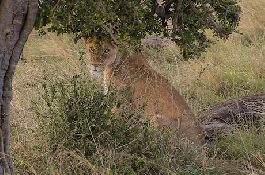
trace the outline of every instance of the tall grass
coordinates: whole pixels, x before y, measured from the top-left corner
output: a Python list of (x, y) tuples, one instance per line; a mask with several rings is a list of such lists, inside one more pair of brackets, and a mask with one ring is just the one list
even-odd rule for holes
[[(203, 148), (197, 147), (183, 143), (180, 138), (168, 133), (158, 135), (147, 125), (136, 124), (131, 126), (139, 127), (139, 130), (128, 130), (132, 133), (131, 137), (126, 138), (123, 131), (119, 133), (119, 127), (128, 124), (126, 119), (120, 118), (109, 113), (109, 108), (102, 108), (101, 112), (95, 109), (101, 105), (109, 106), (118, 105), (112, 96), (107, 99), (102, 95), (102, 78), (90, 77), (86, 65), (85, 47), (82, 41), (74, 45), (72, 37), (68, 35), (58, 36), (52, 33), (39, 38), (37, 31), (33, 31), (24, 49), (22, 57), (16, 70), (13, 87), (14, 95), (11, 112), (11, 147), (17, 172), (17, 174), (69, 174), (96, 173), (101, 174), (136, 173), (151, 174), (158, 171), (164, 174), (265, 174), (265, 149), (264, 145), (265, 135), (264, 126), (258, 130), (254, 128), (239, 129), (219, 140), (215, 141)], [(263, 17), (265, 4), (263, 0), (250, 1), (242, 0), (243, 12), (241, 18), (240, 30), (244, 35), (233, 34), (228, 41), (219, 41), (198, 59), (183, 62), (177, 48), (173, 47), (157, 50), (151, 49), (147, 50), (149, 60), (151, 65), (165, 76), (180, 92), (188, 102), (194, 112), (198, 113), (209, 108), (216, 103), (235, 97), (260, 93), (265, 93), (265, 25)], [(109, 116), (114, 128), (108, 127), (107, 121), (98, 116), (95, 125), (99, 123), (106, 132), (102, 134), (110, 146), (102, 144), (88, 136), (89, 128), (83, 126), (88, 113), (88, 106), (103, 115)], [(87, 153), (85, 148), (88, 143), (98, 148), (98, 152)], [(116, 140), (110, 140), (114, 137), (108, 133), (112, 129), (116, 129)], [(66, 120), (70, 116), (76, 116), (74, 123)], [(132, 114), (134, 112), (129, 110), (120, 115)], [(140, 145), (140, 150), (129, 151)], [(121, 141), (124, 147), (117, 149)], [(137, 115), (130, 116), (137, 121)], [(148, 138), (143, 133), (150, 133)], [(95, 101), (91, 104), (92, 96)]]
[(187, 99), (194, 111), (201, 111), (216, 103), (232, 98), (242, 96), (251, 95), (259, 93), (265, 93), (265, 41), (265, 26), (254, 28), (250, 31), (243, 30), (244, 34), (233, 34), (228, 41), (216, 40), (216, 44), (211, 46), (208, 50), (199, 57), (192, 60), (186, 61), (181, 60), (181, 55), (178, 49), (174, 47), (170, 47), (163, 50), (148, 49), (147, 50), (151, 65), (171, 81), (174, 85)]

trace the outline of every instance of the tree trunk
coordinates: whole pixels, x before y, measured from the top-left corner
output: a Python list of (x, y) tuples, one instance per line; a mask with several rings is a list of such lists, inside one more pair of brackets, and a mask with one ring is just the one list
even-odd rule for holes
[(9, 146), (10, 128), (10, 103), (12, 99), (12, 83), (14, 72), (22, 51), (25, 43), (29, 35), (33, 28), (36, 16), (38, 9), (38, 0), (0, 0), (0, 102), (1, 106), (0, 111), (1, 114), (0, 127), (0, 175), (5, 174), (14, 174), (14, 168)]

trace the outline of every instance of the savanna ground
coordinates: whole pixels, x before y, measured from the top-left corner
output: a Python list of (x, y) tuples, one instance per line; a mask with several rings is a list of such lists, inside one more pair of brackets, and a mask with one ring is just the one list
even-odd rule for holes
[[(157, 172), (164, 174), (265, 174), (265, 129), (263, 125), (259, 131), (254, 128), (248, 128), (238, 131), (203, 147), (195, 147), (179, 143), (181, 139), (166, 133), (158, 138), (150, 129), (139, 126), (137, 115), (131, 111), (127, 111), (130, 115), (129, 122), (117, 117), (113, 117), (107, 109), (112, 105), (113, 98), (106, 99), (102, 93), (101, 81), (90, 76), (86, 66), (86, 51), (83, 41), (74, 44), (73, 39), (70, 35), (58, 36), (49, 32), (46, 36), (39, 37), (37, 32), (33, 31), (25, 46), (21, 59), (16, 70), (13, 87), (14, 95), (11, 112), (11, 146), (17, 174), (132, 174), (136, 172), (140, 174), (153, 174)], [(216, 103), (224, 101), (234, 97), (265, 93), (265, 2), (261, 0), (241, 0), (242, 8), (241, 23), (239, 29), (244, 35), (234, 33), (228, 41), (218, 41), (197, 59), (182, 62), (178, 48), (170, 47), (162, 49), (147, 49), (150, 64), (172, 82), (188, 102), (194, 113), (198, 114)], [(88, 111), (85, 106), (89, 106), (89, 112), (94, 111), (93, 116), (102, 115), (111, 123), (104, 123), (99, 116), (93, 124), (102, 123), (97, 130), (98, 138), (93, 138), (92, 130), (85, 130), (85, 119), (81, 116), (87, 116)], [(111, 137), (105, 136), (104, 131), (113, 125), (114, 127), (123, 126), (128, 128), (130, 124), (136, 126), (129, 129), (107, 132)], [(96, 148), (94, 152), (83, 151), (90, 146)], [(120, 144), (125, 149), (115, 147)], [(82, 136), (76, 138), (76, 132)], [(105, 148), (104, 144), (114, 148)], [(69, 121), (69, 116), (76, 116)], [(88, 99), (84, 96), (94, 96)], [(150, 133), (147, 138), (145, 133)], [(145, 149), (139, 151), (139, 147)], [(125, 134), (120, 137), (119, 133)], [(72, 126), (71, 122), (77, 125)], [(126, 112), (122, 111), (124, 116)], [(112, 137), (115, 141), (110, 140)]]

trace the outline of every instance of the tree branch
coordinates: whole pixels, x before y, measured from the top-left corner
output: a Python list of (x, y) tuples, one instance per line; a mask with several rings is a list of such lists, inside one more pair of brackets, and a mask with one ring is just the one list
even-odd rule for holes
[(207, 15), (209, 21), (208, 22), (208, 23), (205, 21), (200, 17), (199, 18), (199, 13), (194, 4), (191, 0), (189, 0), (189, 2), (191, 6), (194, 13), (198, 15), (197, 16), (198, 20), (201, 24), (206, 25), (208, 24), (210, 28), (217, 32), (221, 38), (225, 38), (226, 39), (227, 37), (225, 33), (224, 35), (224, 31), (222, 27), (222, 26), (217, 23), (212, 16), (209, 9), (208, 9), (204, 3), (202, 6), (205, 11), (206, 16)]
[(113, 33), (111, 29), (111, 27), (110, 29), (107, 25), (103, 24), (102, 23), (102, 27), (110, 34), (112, 39), (115, 43), (115, 44), (119, 45), (120, 43), (118, 40), (118, 39)]
[(177, 39), (174, 37), (176, 37), (176, 33), (178, 28), (177, 26), (178, 20), (180, 9), (181, 9), (183, 0), (179, 0), (177, 6), (176, 10), (175, 11), (172, 23), (173, 27), (173, 32), (172, 36), (174, 41)]

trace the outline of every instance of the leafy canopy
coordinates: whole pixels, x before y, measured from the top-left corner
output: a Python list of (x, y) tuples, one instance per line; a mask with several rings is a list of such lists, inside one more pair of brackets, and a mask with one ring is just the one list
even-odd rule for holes
[(182, 49), (187, 57), (194, 55), (206, 49), (211, 41), (206, 36), (205, 31), (208, 29), (212, 30), (215, 36), (225, 39), (233, 32), (238, 25), (239, 21), (240, 6), (238, 4), (238, 0), (147, 0), (59, 0), (43, 0), (40, 5), (37, 19), (35, 27), (38, 29), (48, 24), (48, 32), (67, 33), (73, 33), (78, 40), (82, 37), (93, 37), (102, 40), (111, 39), (117, 44), (124, 46), (126, 45), (139, 44), (141, 39), (148, 35), (155, 35), (169, 37)]

